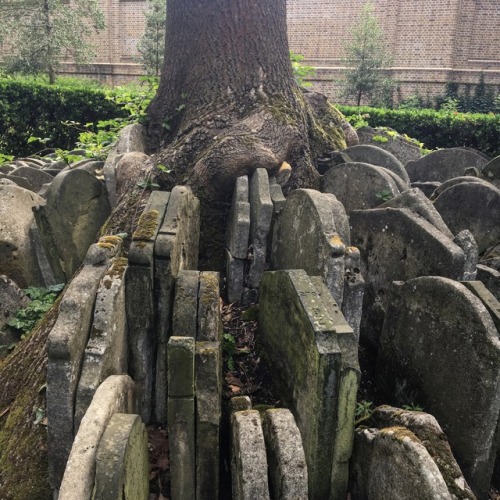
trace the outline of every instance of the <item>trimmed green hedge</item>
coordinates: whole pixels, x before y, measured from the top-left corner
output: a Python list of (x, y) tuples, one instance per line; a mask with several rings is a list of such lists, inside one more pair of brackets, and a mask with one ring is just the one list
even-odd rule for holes
[[(37, 81), (21, 79), (0, 78), (0, 152), (18, 157), (32, 154), (46, 147), (72, 149), (78, 138), (79, 131), (62, 123), (66, 121), (73, 121), (83, 124), (90, 123), (127, 115), (122, 109), (113, 102), (107, 99), (104, 91), (82, 83), (81, 86), (60, 84), (50, 85)], [(37, 141), (27, 144), (30, 136), (50, 139), (44, 145)]]
[(406, 109), (402, 110), (347, 106), (338, 105), (338, 107), (345, 116), (360, 115), (366, 114), (370, 116), (366, 119), (371, 127), (383, 126), (390, 127), (402, 134), (406, 134), (424, 143), (424, 147), (429, 149), (459, 147), (465, 146), (473, 148), (493, 157), (500, 155), (500, 114), (461, 113), (438, 111), (427, 109)]

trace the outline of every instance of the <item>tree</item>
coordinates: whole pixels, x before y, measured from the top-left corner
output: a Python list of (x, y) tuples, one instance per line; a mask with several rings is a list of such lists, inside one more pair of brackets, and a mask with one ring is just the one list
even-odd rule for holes
[(168, 0), (165, 59), (158, 91), (148, 110), (148, 133), (150, 149), (157, 152), (156, 160), (173, 172), (159, 180), (163, 185), (188, 182), (200, 197), (215, 200), (230, 194), (235, 178), (261, 167), (275, 173), (285, 161), (294, 168), (288, 187), (315, 186), (320, 176), (314, 166), (314, 159), (326, 151), (337, 149), (345, 144), (340, 122), (342, 116), (327, 104), (329, 135), (308, 104), (308, 94), (301, 91), (294, 79), (289, 54), (286, 27), (286, 1), (224, 0)]
[(8, 66), (11, 70), (29, 73), (47, 73), (50, 83), (54, 83), (57, 68), (62, 60), (69, 56), (79, 63), (87, 62), (94, 54), (89, 38), (93, 33), (104, 28), (104, 17), (98, 6), (98, 0), (6, 0), (0, 3), (0, 13), (2, 20), (0, 27), (0, 42), (6, 41), (12, 53), (8, 61)]
[(147, 75), (150, 76), (158, 77), (162, 66), (165, 47), (166, 8), (166, 0), (148, 0), (148, 8), (145, 14), (146, 25), (144, 33), (139, 42), (137, 48), (141, 55), (140, 60)]
[(357, 22), (350, 30), (351, 39), (345, 46), (346, 55), (343, 60), (347, 67), (343, 73), (342, 88), (342, 96), (348, 99), (354, 98), (358, 107), (364, 98), (368, 98), (372, 100), (384, 101), (396, 83), (384, 74), (383, 69), (391, 63), (391, 59), (386, 50), (383, 33), (374, 14), (374, 6), (370, 3), (366, 3)]

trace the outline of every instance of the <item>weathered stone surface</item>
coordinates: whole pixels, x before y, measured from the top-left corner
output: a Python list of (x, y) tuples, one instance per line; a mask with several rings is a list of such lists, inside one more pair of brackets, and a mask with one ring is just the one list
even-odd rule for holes
[(272, 409), (266, 411), (264, 416), (263, 425), (268, 460), (270, 487), (273, 498), (285, 500), (308, 500), (308, 486), (307, 467), (300, 432), (290, 411), (286, 409)]
[(439, 184), (431, 194), (430, 200), (433, 201), (444, 191), (449, 188), (457, 184), (464, 183), (464, 182), (471, 183), (476, 183), (481, 184), (487, 186), (491, 186), (491, 183), (482, 179), (476, 177), (470, 176), (458, 176), (460, 177), (455, 177), (448, 180)]
[(465, 264), (464, 273), (462, 279), (465, 280), (474, 280), (476, 277), (476, 268), (479, 256), (478, 246), (472, 234), (469, 230), (462, 230), (453, 238), (453, 242), (463, 250), (465, 257)]
[(110, 375), (127, 374), (127, 363), (128, 351), (127, 347), (124, 274), (127, 267), (127, 260), (120, 257), (113, 260), (109, 269), (101, 280), (96, 297), (93, 321), (89, 340), (86, 347), (76, 394), (74, 426), (76, 432), (97, 388)]
[(175, 293), (173, 309), (172, 326), (172, 334), (181, 337), (189, 337), (196, 338), (198, 327), (198, 297), (200, 282), (200, 272), (192, 270), (183, 270), (178, 273), (175, 285)]
[(194, 370), (195, 342), (194, 338), (172, 336), (169, 341), (167, 350), (168, 358), (168, 427), (170, 458), (171, 490), (173, 498), (196, 498), (196, 444), (194, 388)]
[(421, 190), (427, 198), (430, 198), (433, 193), (441, 184), (442, 183), (436, 182), (412, 182), (411, 185), (412, 188), (417, 188)]
[(383, 203), (385, 198), (398, 196), (401, 192), (393, 178), (385, 168), (365, 163), (350, 162), (332, 168), (322, 177), (322, 191), (326, 193), (333, 193), (344, 206), (347, 213), (349, 213), (353, 210), (374, 208)]
[(347, 322), (352, 328), (357, 340), (359, 340), (361, 319), (362, 315), (362, 308), (365, 286), (365, 281), (361, 274), (361, 260), (359, 250), (355, 247), (346, 247), (345, 258), (344, 288), (343, 293), (342, 312)]
[(410, 179), (403, 165), (392, 153), (374, 145), (366, 144), (362, 144), (349, 147), (342, 151), (349, 156), (350, 161), (370, 164), (383, 167), (391, 171), (403, 180), (406, 184), (410, 185)]
[(157, 343), (154, 321), (156, 303), (162, 308), (170, 308), (170, 301), (163, 303), (163, 297), (154, 297), (154, 273), (159, 271), (153, 265), (155, 240), (162, 224), (170, 194), (165, 192), (153, 191), (144, 210), (139, 219), (136, 230), (133, 235), (129, 255), (129, 266), (125, 274), (126, 300), (126, 309), (128, 328), (129, 372), (138, 387), (139, 398), (139, 412), (144, 422), (149, 423), (151, 419), (151, 412), (153, 392), (154, 366), (154, 353)]
[(377, 365), (377, 376), (393, 399), (400, 404), (419, 403), (437, 419), (448, 437), (455, 456), (471, 488), (479, 498), (485, 498), (489, 488), (497, 446), (495, 434), (500, 410), (500, 374), (498, 367), (500, 360), (500, 342), (498, 332), (487, 310), (480, 300), (459, 283), (443, 277), (421, 277), (394, 286), (388, 298), (388, 308), (381, 338), (381, 345)]
[(26, 295), (21, 290), (16, 283), (4, 275), (0, 275), (0, 329), (12, 318), (17, 310), (26, 307), (30, 301)]
[[(413, 144), (397, 134), (394, 135), (395, 131), (380, 128), (362, 127), (357, 130), (360, 144), (371, 144), (390, 152), (404, 165), (411, 160), (418, 160), (422, 155), (420, 147), (415, 144)], [(386, 138), (388, 142), (379, 142), (373, 139), (375, 136), (381, 136)]]
[(237, 396), (232, 398), (231, 398), (229, 402), (230, 413), (233, 413), (237, 411), (251, 410), (252, 408), (252, 404), (251, 399), (247, 396)]
[(242, 176), (236, 179), (231, 210), (229, 217), (227, 229), (227, 240), (226, 244), (229, 251), (233, 257), (240, 259), (246, 258), (248, 249), (250, 230), (250, 212), (249, 195), (248, 176)]
[(344, 283), (344, 259), (346, 248), (350, 243), (350, 235), (348, 219), (343, 206), (333, 195), (306, 189), (300, 189), (293, 192), (288, 196), (287, 201), (275, 224), (272, 253), (272, 265), (274, 269), (303, 269), (311, 276), (319, 275), (324, 278), (327, 285), (337, 303), (342, 304)]
[(256, 499), (269, 500), (268, 470), (265, 444), (259, 412), (252, 410), (234, 412), (231, 417), (231, 451), (232, 491), (234, 500), (252, 500)]
[(112, 375), (103, 382), (96, 392), (91, 404), (82, 420), (80, 428), (72, 446), (60, 488), (58, 500), (91, 500), (93, 491), (96, 466), (96, 454), (99, 443), (109, 421), (115, 413), (131, 413), (135, 412), (134, 383), (128, 375)]
[(70, 170), (60, 174), (53, 180), (47, 193), (46, 205), (38, 207), (35, 213), (38, 228), (51, 266), (58, 281), (68, 281), (83, 261), (88, 248), (93, 243), (100, 228), (110, 214), (110, 206), (103, 184), (85, 170)]
[(347, 324), (325, 285), (320, 282), (318, 291), (304, 270), (265, 272), (261, 283), (259, 307), (259, 336), (269, 358), (276, 382), (280, 385), (280, 393), (283, 399), (288, 402), (297, 420), (297, 424), (301, 432), (308, 468), (310, 499), (341, 498), (346, 495), (348, 462), (352, 445), (352, 436), (356, 395), (359, 379), (356, 338), (352, 330)]
[(40, 272), (42, 282), (46, 288), (47, 287), (56, 284), (57, 282), (51, 267), (41, 238), (34, 217), (29, 230), (29, 234), (32, 250), (35, 256), (37, 265)]
[(477, 279), (483, 282), (488, 289), (495, 297), (500, 302), (500, 272), (496, 270), (484, 265), (478, 264), (476, 268), (477, 272)]
[(138, 415), (115, 413), (111, 418), (101, 439), (97, 450), (96, 461), (95, 490), (92, 498), (96, 500), (121, 500), (126, 499), (147, 500), (149, 496), (149, 471), (148, 448), (148, 437), (145, 426)]
[(13, 280), (20, 287), (43, 285), (43, 282), (29, 236), (29, 230), (34, 220), (32, 208), (45, 202), (41, 197), (16, 185), (0, 185), (0, 273)]
[(352, 231), (352, 244), (359, 248), (361, 255), (361, 272), (366, 282), (361, 330), (361, 338), (367, 347), (376, 350), (384, 316), (385, 306), (385, 296), (389, 283), (396, 280), (406, 280), (419, 276), (434, 275), (445, 276), (454, 279), (462, 279), (465, 271), (465, 256), (463, 251), (440, 231), (420, 216), (407, 209), (386, 208), (352, 212), (350, 216)]
[(463, 175), (466, 168), (471, 167), (476, 167), (480, 169), (489, 162), (475, 151), (461, 148), (450, 148), (431, 152), (420, 159), (416, 161), (409, 161), (404, 165), (412, 182), (421, 181), (436, 181), (443, 182), (454, 177), (458, 177)]
[(495, 297), (481, 281), (463, 281), (462, 284), (471, 292), (480, 299), (482, 303), (486, 308), (492, 319), (498, 331), (500, 332), (500, 305), (498, 301)]
[(406, 191), (386, 202), (382, 204), (379, 208), (408, 208), (425, 219), (438, 229), (445, 235), (452, 239), (454, 238), (453, 234), (446, 225), (438, 211), (435, 208), (429, 199), (417, 188), (413, 188)]
[(33, 186), (31, 184), (26, 178), (10, 174), (6, 174), (0, 173), (0, 178), (8, 179), (9, 180), (13, 182), (18, 186), (29, 191), (34, 192)]
[(21, 177), (25, 178), (32, 186), (32, 190), (36, 193), (41, 189), (42, 185), (48, 183), (52, 182), (53, 177), (39, 168), (35, 168), (30, 166), (23, 166), (15, 169), (10, 175)]
[(226, 250), (226, 285), (229, 303), (241, 302), (244, 289), (244, 271), (245, 261), (241, 259), (237, 259), (233, 258), (229, 251)]
[(201, 500), (217, 500), (219, 496), (219, 431), (221, 419), (222, 379), (222, 355), (220, 342), (196, 342), (195, 355), (195, 382), (196, 404), (196, 499)]
[(136, 185), (138, 181), (146, 179), (152, 168), (152, 164), (151, 157), (143, 152), (136, 151), (124, 153), (118, 161), (115, 168), (116, 188), (116, 196), (118, 198), (126, 192), (130, 185), (130, 181), (134, 181)]
[(482, 169), (482, 174), (488, 179), (492, 181), (496, 180), (500, 180), (500, 156), (498, 156), (488, 162)]
[(434, 201), (434, 205), (451, 231), (456, 234), (464, 229), (470, 230), (478, 245), (480, 254), (489, 247), (496, 245), (500, 240), (500, 197), (500, 189), (482, 183), (472, 182), (465, 182), (454, 185), (442, 192)]
[(74, 169), (76, 168), (85, 170), (93, 175), (97, 176), (99, 175), (98, 171), (103, 169), (105, 162), (100, 160), (95, 160), (90, 158), (86, 158), (76, 162), (71, 165), (71, 168)]
[(96, 295), (99, 284), (109, 267), (109, 260), (118, 250), (120, 246), (100, 247), (96, 243), (89, 250), (84, 266), (78, 275), (73, 278), (60, 304), (58, 318), (48, 337), (47, 346), (48, 359), (47, 374), (47, 416), (49, 421), (48, 429), (49, 480), (53, 488), (57, 489), (61, 481), (74, 437), (74, 415), (76, 391), (85, 349), (90, 332)]
[(144, 153), (145, 149), (145, 128), (141, 125), (137, 123), (125, 126), (120, 132), (119, 138), (116, 144), (108, 155), (103, 170), (106, 186), (111, 206), (115, 205), (117, 200), (116, 183), (116, 166), (121, 157), (126, 153), (137, 151)]
[(388, 406), (381, 406), (376, 408), (370, 418), (370, 425), (374, 425), (379, 429), (391, 427), (403, 427), (413, 433), (427, 450), (439, 469), (446, 484), (451, 497), (457, 499), (472, 499), (476, 498), (467, 484), (453, 455), (446, 436), (435, 418), (430, 414), (420, 411), (410, 411)]
[[(172, 333), (170, 329), (172, 324), (172, 309), (175, 280), (180, 271), (197, 269), (200, 226), (200, 203), (189, 187), (177, 186), (172, 190), (163, 222), (157, 236), (154, 249), (155, 259), (155, 272), (156, 322), (158, 344), (157, 353), (155, 401), (155, 417), (158, 422), (165, 423), (167, 418), (166, 396), (167, 392), (167, 342)], [(175, 335), (182, 335), (186, 334), (181, 332)]]
[(266, 169), (256, 169), (250, 180), (249, 201), (250, 199), (250, 236), (251, 254), (248, 280), (251, 287), (258, 288), (260, 280), (266, 266), (266, 251), (267, 239), (270, 229), (273, 212), (273, 204), (270, 197), (268, 173)]
[(197, 333), (196, 339), (200, 341), (217, 341), (221, 340), (222, 330), (222, 323), (220, 307), (219, 273), (213, 272), (205, 271), (200, 273), (199, 277)]
[(390, 427), (382, 430), (374, 429), (358, 429), (355, 433), (355, 440), (352, 463), (353, 497), (360, 500), (377, 499), (390, 499), (407, 500), (414, 499), (416, 494), (421, 500), (452, 500), (440, 471), (424, 446), (412, 432), (402, 427)]

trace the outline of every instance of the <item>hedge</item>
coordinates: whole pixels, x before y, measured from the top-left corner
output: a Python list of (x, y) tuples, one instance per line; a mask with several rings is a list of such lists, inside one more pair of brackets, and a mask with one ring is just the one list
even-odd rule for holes
[(424, 143), (424, 147), (428, 149), (459, 147), (466, 146), (483, 152), (491, 157), (500, 156), (500, 114), (493, 114), (463, 113), (438, 111), (427, 109), (406, 109), (402, 110), (347, 106), (337, 105), (345, 116), (360, 115), (370, 115), (366, 119), (371, 127), (383, 126), (390, 127), (402, 134), (406, 134)]
[[(66, 120), (86, 124), (126, 115), (117, 104), (107, 99), (104, 91), (84, 84), (79, 87), (74, 84), (66, 87), (62, 84), (49, 85), (41, 82), (22, 79), (0, 78), (0, 153), (9, 154), (18, 157), (32, 154), (46, 147), (72, 149), (78, 138), (79, 131), (62, 123)], [(27, 143), (30, 136), (50, 139), (43, 146), (39, 141)]]

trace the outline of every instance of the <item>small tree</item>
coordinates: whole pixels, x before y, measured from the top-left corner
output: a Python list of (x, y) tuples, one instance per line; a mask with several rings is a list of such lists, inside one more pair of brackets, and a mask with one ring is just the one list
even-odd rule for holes
[(146, 24), (144, 33), (139, 42), (137, 48), (140, 54), (140, 60), (147, 75), (159, 77), (163, 61), (165, 46), (166, 14), (166, 0), (148, 0), (148, 8), (145, 12), (145, 16)]
[(354, 98), (358, 107), (364, 98), (369, 98), (371, 102), (376, 101), (380, 102), (387, 101), (396, 82), (384, 74), (382, 69), (392, 62), (386, 50), (383, 38), (383, 33), (374, 14), (374, 6), (370, 3), (366, 3), (356, 24), (350, 30), (351, 40), (345, 46), (346, 57), (342, 60), (347, 67), (343, 73), (342, 88), (342, 96), (348, 99)]
[(0, 42), (5, 42), (12, 54), (7, 61), (7, 70), (28, 73), (47, 73), (50, 83), (54, 83), (57, 69), (63, 59), (71, 57), (78, 63), (87, 62), (94, 54), (93, 47), (89, 39), (92, 34), (104, 28), (104, 17), (98, 6), (98, 0), (8, 0), (0, 2)]

